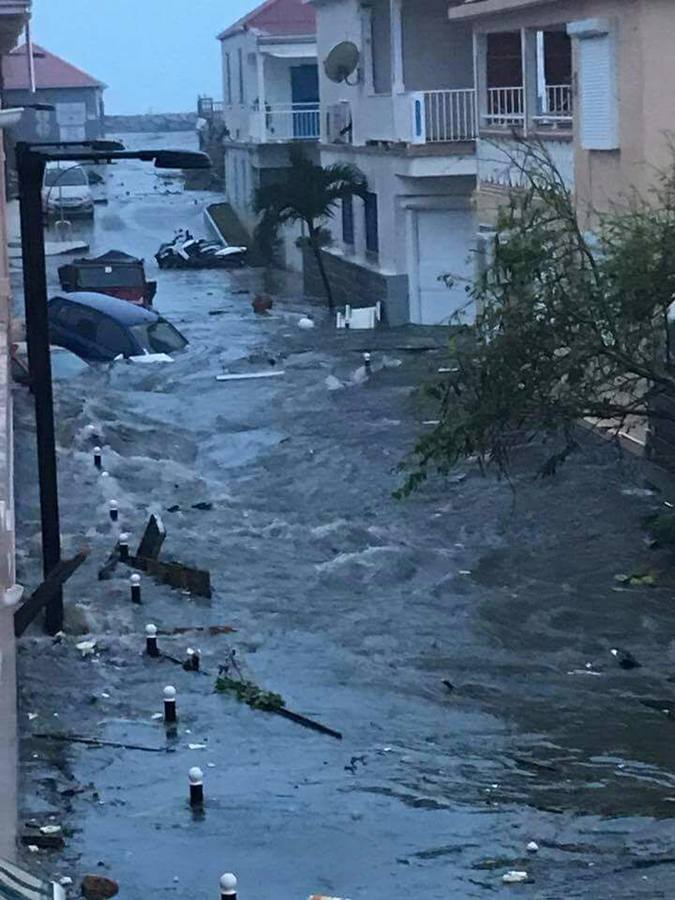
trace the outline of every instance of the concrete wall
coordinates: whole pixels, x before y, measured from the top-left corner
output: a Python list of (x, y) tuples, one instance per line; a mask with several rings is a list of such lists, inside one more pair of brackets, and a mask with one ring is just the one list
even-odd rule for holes
[[(406, 275), (384, 274), (372, 268), (359, 264), (349, 258), (323, 251), (323, 260), (333, 290), (336, 306), (371, 306), (380, 301), (383, 306), (383, 312), (386, 323), (392, 326), (402, 325), (408, 323), (408, 279)], [(303, 285), (305, 296), (316, 298), (325, 299), (325, 291), (313, 253), (307, 248), (303, 248)]]
[(447, 14), (448, 0), (408, 0), (402, 10), (404, 79), (406, 89), (412, 91), (448, 88), (471, 88), (473, 84), (473, 63), (472, 30), (469, 24), (449, 22)]
[[(247, 141), (252, 135), (251, 113), (253, 104), (258, 95), (255, 55), (257, 46), (257, 37), (250, 32), (243, 32), (221, 40), (221, 47), (223, 84), (224, 114), (225, 121), (233, 140)], [(227, 65), (226, 58), (229, 53), (231, 84), (231, 103), (227, 80)], [(240, 99), (240, 50), (243, 78), (243, 103)]]

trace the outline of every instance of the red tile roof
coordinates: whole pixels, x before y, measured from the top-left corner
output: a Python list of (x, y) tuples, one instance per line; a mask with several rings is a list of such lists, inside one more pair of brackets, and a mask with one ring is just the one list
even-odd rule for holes
[[(52, 53), (33, 43), (33, 53), (36, 85), (37, 89), (56, 88), (69, 88), (106, 87), (103, 83)], [(26, 90), (30, 88), (26, 45), (24, 44), (2, 57), (2, 71), (5, 90)]]
[(316, 14), (314, 8), (308, 5), (302, 0), (266, 0), (262, 4), (218, 35), (219, 39), (225, 38), (242, 30), (254, 29), (268, 36), (295, 36), (316, 34)]

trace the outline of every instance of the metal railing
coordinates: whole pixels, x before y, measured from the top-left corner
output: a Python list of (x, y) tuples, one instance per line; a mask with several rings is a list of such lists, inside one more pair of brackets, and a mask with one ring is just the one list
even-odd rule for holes
[(320, 133), (320, 115), (319, 102), (314, 103), (299, 103), (280, 105), (267, 105), (265, 112), (265, 139), (269, 141), (302, 140), (318, 140)]
[(216, 101), (210, 97), (202, 96), (198, 98), (198, 115), (202, 118), (209, 119), (222, 114), (224, 109), (224, 103), (221, 101)]
[(524, 87), (503, 87), (487, 88), (487, 111), (484, 117), (486, 125), (499, 127), (520, 126), (524, 121)]
[(571, 118), (573, 110), (572, 95), (572, 89), (570, 84), (564, 84), (560, 85), (547, 85), (545, 89), (543, 114), (551, 116)]
[(440, 90), (424, 92), (424, 109), (426, 142), (448, 142), (471, 141), (476, 138), (476, 95), (474, 89), (459, 89), (455, 90)]

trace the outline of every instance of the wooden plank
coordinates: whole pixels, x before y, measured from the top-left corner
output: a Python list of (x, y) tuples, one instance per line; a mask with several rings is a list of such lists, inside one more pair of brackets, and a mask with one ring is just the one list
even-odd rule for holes
[(45, 607), (72, 574), (76, 571), (89, 555), (89, 548), (83, 548), (76, 556), (69, 560), (63, 560), (57, 564), (48, 576), (14, 614), (14, 632), (16, 637), (20, 637), (35, 618)]
[(166, 529), (160, 517), (153, 514), (151, 515), (138, 548), (136, 556), (145, 559), (158, 559), (160, 551), (166, 537)]
[(166, 584), (174, 588), (188, 591), (192, 594), (205, 597), (211, 599), (212, 593), (209, 572), (190, 567), (177, 562), (165, 562), (154, 559), (137, 557), (130, 558), (129, 563), (132, 567), (142, 570), (155, 578), (161, 583)]

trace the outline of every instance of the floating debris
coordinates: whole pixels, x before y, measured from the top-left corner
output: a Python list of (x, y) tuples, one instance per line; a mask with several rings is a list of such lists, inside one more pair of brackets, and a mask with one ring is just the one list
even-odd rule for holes
[(529, 877), (527, 871), (517, 870), (510, 870), (502, 876), (502, 883), (513, 884), (527, 882)]

